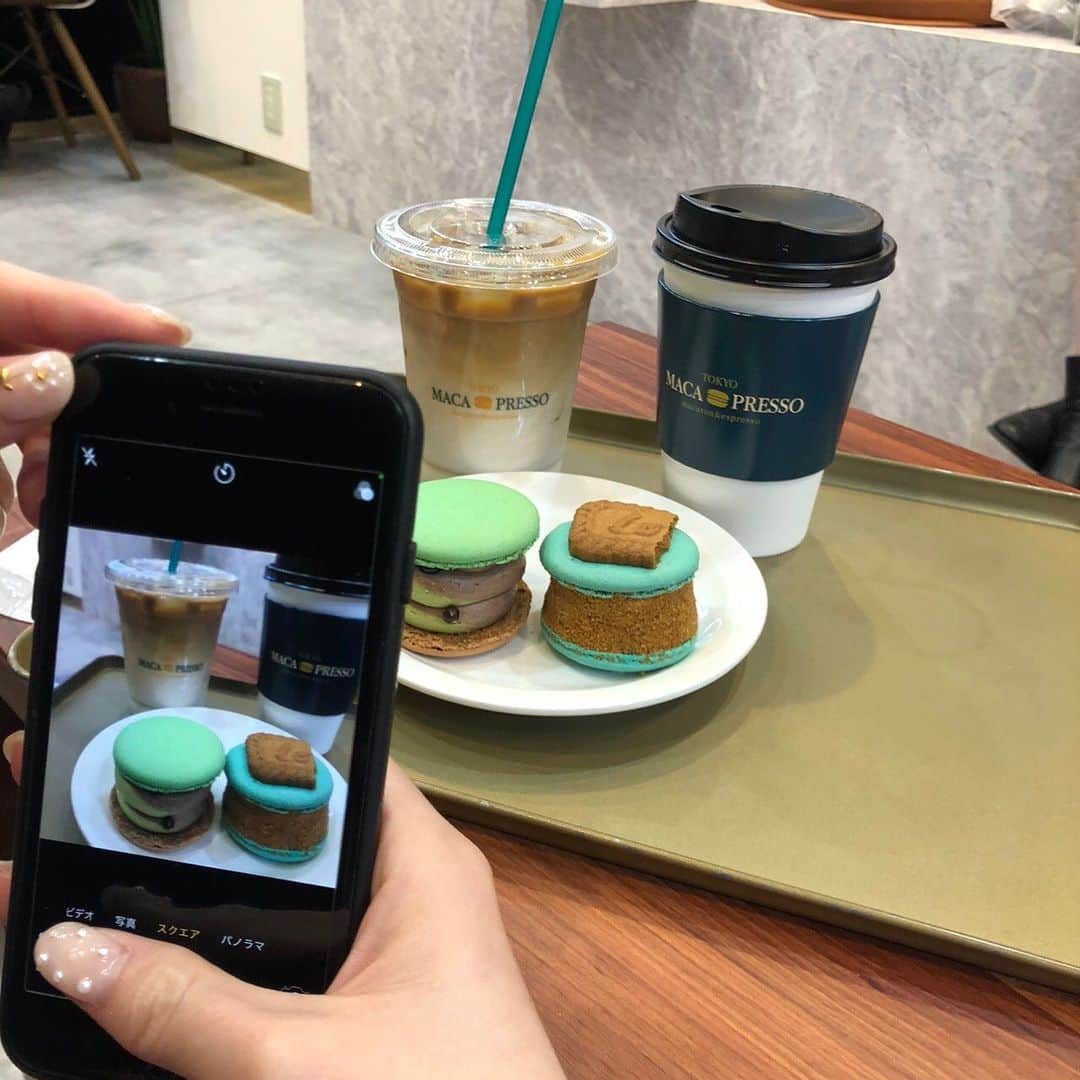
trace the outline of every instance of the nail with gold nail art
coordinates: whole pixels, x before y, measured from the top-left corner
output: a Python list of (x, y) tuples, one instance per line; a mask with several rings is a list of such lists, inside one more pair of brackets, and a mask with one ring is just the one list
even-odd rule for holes
[(17, 422), (36, 420), (47, 421), (57, 414), (70, 398), (73, 387), (73, 369), (69, 358), (62, 352), (50, 350), (31, 355), (9, 358), (0, 368), (0, 387), (6, 392), (0, 395), (0, 419)]

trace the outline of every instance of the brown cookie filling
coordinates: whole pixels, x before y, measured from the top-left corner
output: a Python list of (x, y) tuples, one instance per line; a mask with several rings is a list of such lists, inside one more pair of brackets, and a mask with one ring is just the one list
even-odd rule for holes
[(308, 851), (326, 837), (328, 829), (328, 807), (324, 806), (310, 812), (283, 812), (270, 810), (256, 805), (237, 793), (232, 787), (227, 787), (223, 800), (222, 811), (224, 822), (242, 836), (263, 847), (285, 851)]
[(553, 632), (565, 640), (588, 649), (603, 652), (649, 655), (678, 647), (695, 636), (697, 629), (697, 612), (692, 582), (670, 592), (648, 597), (588, 595), (552, 579), (544, 601), (541, 619)]

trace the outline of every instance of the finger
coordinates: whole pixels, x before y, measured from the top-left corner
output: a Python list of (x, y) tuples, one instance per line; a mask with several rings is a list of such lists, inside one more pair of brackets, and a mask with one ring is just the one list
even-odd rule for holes
[(74, 386), (74, 374), (70, 359), (63, 353), (49, 349), (35, 354), (0, 357), (0, 446), (22, 441), (36, 430), (52, 423), (71, 397)]
[(41, 502), (44, 494), (50, 442), (49, 429), (45, 428), (34, 432), (19, 442), (23, 457), (17, 481), (18, 501), (23, 514), (32, 525), (38, 525)]
[(15, 784), (21, 783), (21, 774), (23, 755), (23, 744), (24, 736), (22, 731), (17, 731), (10, 734), (2, 741), (2, 752), (9, 765)]
[(373, 888), (376, 892), (382, 885), (407, 869), (430, 874), (434, 879), (440, 876), (439, 867), (413, 858), (414, 851), (453, 848), (468, 842), (434, 808), (400, 767), (392, 759), (388, 764), (381, 815), (379, 847), (373, 876)]
[(134, 1056), (184, 1076), (252, 1076), (266, 1017), (263, 1007), (276, 1009), (275, 994), (233, 978), (186, 949), (125, 933), (63, 922), (40, 935), (34, 947), (34, 962), (40, 974), (56, 989), (67, 995)]
[(150, 305), (124, 303), (102, 290), (37, 273), (6, 263), (0, 263), (0, 350), (13, 351), (24, 345), (58, 349), (71, 353), (99, 341), (118, 340), (175, 345), (185, 344), (191, 337), (189, 328), (177, 318)]
[[(3, 754), (9, 763), (13, 777), (16, 783), (20, 782), (21, 776), (23, 741), (23, 732), (17, 731), (9, 735), (3, 740), (2, 747)], [(0, 860), (0, 925), (5, 925), (7, 919), (11, 881), (12, 864), (10, 860)]]
[[(333, 984), (333, 989), (347, 991), (358, 975), (377, 979), (381, 971), (391, 982), (438, 970), (457, 970), (462, 964), (504, 967), (511, 960), (489, 866), (481, 851), (440, 815), (394, 762), (390, 761), (385, 785), (371, 904), (366, 913), (353, 948)], [(416, 970), (402, 970), (412, 963)]]

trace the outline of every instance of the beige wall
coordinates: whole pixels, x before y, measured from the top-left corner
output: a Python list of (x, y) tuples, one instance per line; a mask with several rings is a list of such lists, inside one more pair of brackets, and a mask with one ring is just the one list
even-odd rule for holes
[[(303, 0), (169, 0), (161, 5), (171, 119), (174, 126), (305, 170), (309, 168), (308, 127)], [(283, 99), (283, 134), (275, 134), (264, 130), (260, 78), (265, 73), (281, 78)]]

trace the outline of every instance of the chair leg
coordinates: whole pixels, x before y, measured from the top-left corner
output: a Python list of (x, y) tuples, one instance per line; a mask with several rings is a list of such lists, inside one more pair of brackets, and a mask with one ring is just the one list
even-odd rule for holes
[(57, 118), (65, 142), (68, 147), (73, 147), (76, 141), (74, 129), (70, 121), (45, 49), (30, 9), (23, 7), (21, 12), (25, 28), (47, 93)]
[(77, 46), (57, 12), (52, 9), (45, 9), (48, 21), (73, 71), (97, 116), (105, 128), (117, 154), (132, 180), (140, 180), (140, 173), (103, 97), (100, 92)]

